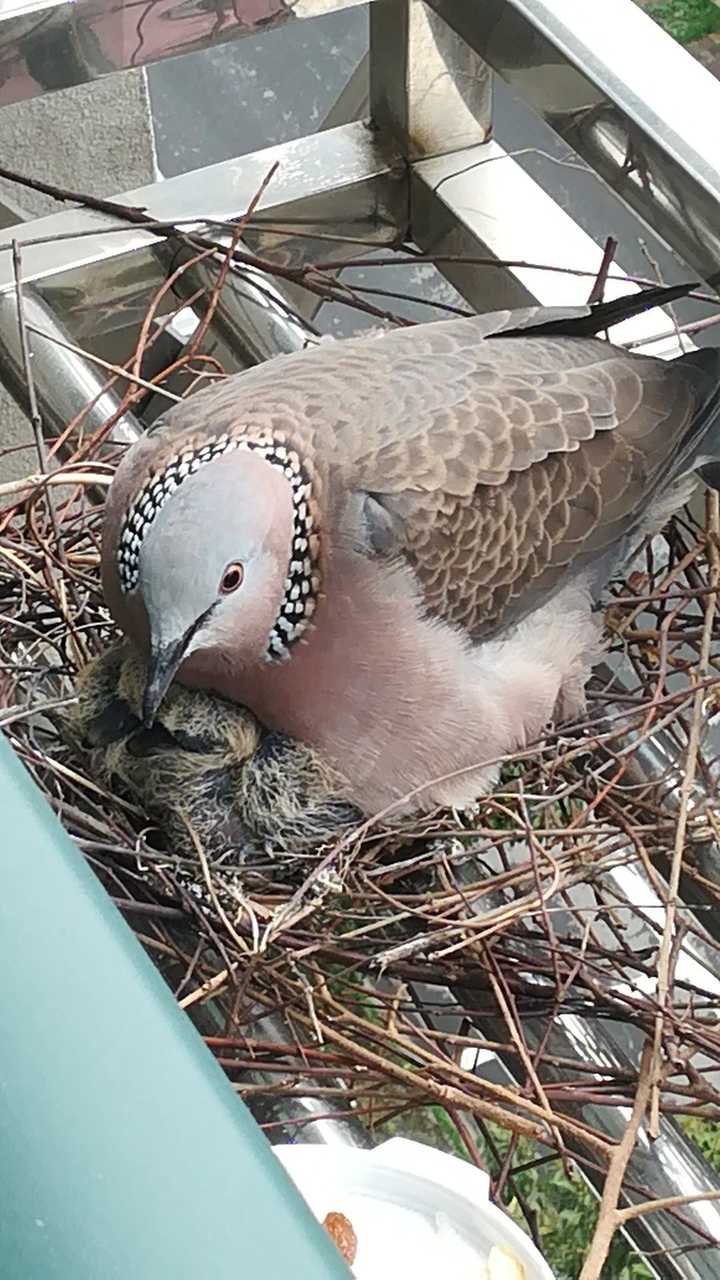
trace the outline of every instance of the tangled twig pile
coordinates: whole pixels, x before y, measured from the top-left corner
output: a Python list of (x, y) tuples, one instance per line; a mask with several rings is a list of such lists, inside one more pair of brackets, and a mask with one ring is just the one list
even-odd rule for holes
[[(587, 718), (506, 761), (503, 788), (479, 805), (473, 820), (440, 814), (399, 828), (360, 823), (316, 851), (208, 852), (201, 845), (181, 851), (139, 811), (131, 794), (110, 794), (66, 736), (64, 715), (78, 670), (114, 639), (98, 586), (100, 509), (96, 499), (117, 460), (104, 432), (89, 438), (78, 420), (64, 432), (62, 470), (15, 488), (0, 521), (0, 593), (3, 621), (0, 661), (0, 721), (15, 748), (185, 1007), (197, 1014), (211, 997), (224, 1018), (222, 1033), (206, 1036), (220, 1063), (245, 1098), (300, 1095), (322, 1100), (328, 1114), (352, 1114), (372, 1125), (432, 1103), (448, 1112), (471, 1158), (480, 1159), (469, 1116), (492, 1140), (493, 1124), (514, 1135), (498, 1171), (496, 1191), (513, 1190), (517, 1139), (536, 1139), (559, 1158), (614, 1171), (586, 1278), (624, 1216), (653, 1209), (653, 1188), (619, 1184), (645, 1109), (654, 1130), (664, 1115), (720, 1120), (720, 1095), (707, 1079), (720, 1065), (716, 996), (683, 966), (684, 947), (718, 948), (695, 921), (720, 909), (717, 814), (709, 799), (718, 770), (710, 739), (717, 702), (720, 624), (715, 606), (720, 548), (716, 499), (709, 499), (704, 527), (687, 513), (647, 550), (644, 566), (615, 586), (608, 613), (611, 671), (598, 675)], [(589, 1028), (602, 1022), (632, 1026), (645, 1050), (632, 1067), (579, 1063), (564, 1053), (557, 1034), (564, 1017)], [(616, 1147), (582, 1118), (581, 1108), (590, 1103), (597, 1108), (635, 1107), (626, 1144)], [(475, 1074), (468, 1053), (496, 1052), (511, 1065), (519, 1087), (496, 1084)], [(222, 376), (200, 353), (197, 341), (182, 358), (188, 374)], [(284, 1042), (263, 1032), (264, 1018), (282, 1009), (288, 1032)], [(699, 905), (693, 915), (678, 904), (681, 880)], [(420, 1017), (417, 991), (436, 992)]]

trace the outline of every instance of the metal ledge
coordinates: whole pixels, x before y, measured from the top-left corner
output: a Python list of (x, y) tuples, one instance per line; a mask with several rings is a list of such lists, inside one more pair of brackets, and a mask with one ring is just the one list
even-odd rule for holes
[[(494, 141), (464, 151), (414, 163), (411, 175), (411, 228), (414, 241), (428, 253), (461, 258), (437, 264), (464, 297), (480, 312), (506, 307), (579, 305), (585, 302), (602, 257), (602, 249), (523, 168)], [(654, 309), (613, 328), (613, 341), (652, 341), (654, 335), (668, 330), (668, 317), (660, 310)], [(607, 299), (633, 291), (635, 286), (615, 277), (623, 274), (622, 248), (605, 289)], [(682, 353), (674, 337), (642, 347), (645, 352), (670, 357)], [(498, 261), (498, 267), (471, 264), (472, 257)], [(545, 264), (550, 269), (542, 270), (523, 263)]]
[(720, 129), (720, 83), (630, 0), (605, 0), (600, 4), (567, 0), (427, 0), (431, 7), (487, 61), (607, 183), (711, 284), (720, 285)]
[[(356, 122), (205, 168), (201, 173), (189, 173), (117, 196), (119, 203), (147, 210), (148, 220), (173, 221), (233, 220), (242, 216), (275, 165), (277, 169), (258, 205), (258, 212), (285, 224), (297, 220), (310, 238), (314, 229), (331, 226), (334, 234), (362, 235), (380, 244), (393, 242), (406, 217), (404, 168), (364, 122)], [(19, 237), (23, 243), (23, 281), (36, 283), (68, 271), (83, 268), (158, 244), (158, 236), (131, 225), (118, 232), (109, 216), (84, 209), (75, 209), (23, 224)], [(8, 240), (0, 246), (0, 293), (15, 289), (11, 245)], [(46, 243), (27, 243), (43, 239)]]

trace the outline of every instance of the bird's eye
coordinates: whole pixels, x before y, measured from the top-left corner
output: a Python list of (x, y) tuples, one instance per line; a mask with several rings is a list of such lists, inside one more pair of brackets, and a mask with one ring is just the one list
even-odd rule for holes
[(233, 562), (226, 567), (221, 580), (219, 588), (220, 593), (225, 594), (230, 594), (239, 588), (243, 581), (244, 575), (243, 565), (237, 562)]

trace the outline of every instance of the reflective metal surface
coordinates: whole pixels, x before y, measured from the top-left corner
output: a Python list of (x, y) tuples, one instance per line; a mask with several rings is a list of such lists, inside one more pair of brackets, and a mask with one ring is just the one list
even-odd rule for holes
[(350, 8), (362, 0), (211, 0), (146, 0), (32, 0), (18, 4), (11, 2), (0, 7), (0, 106), (51, 91), (91, 81), (107, 74), (271, 30), (284, 23), (316, 17), (333, 9)]
[[(720, 1201), (699, 1201), (682, 1207), (679, 1217), (664, 1210), (633, 1219), (627, 1225), (627, 1235), (636, 1249), (652, 1255), (652, 1270), (662, 1280), (716, 1280), (720, 1263)], [(551, 1056), (633, 1075), (642, 1052), (643, 1033), (631, 1020), (614, 1022), (564, 1013), (553, 1019), (549, 1034), (546, 1020), (525, 1015), (522, 1020), (523, 1033), (530, 1056), (542, 1046), (543, 1058)], [(658, 1137), (652, 1142), (643, 1128), (627, 1167), (625, 1186), (638, 1188), (633, 1200), (705, 1193), (718, 1185), (717, 1176), (694, 1145), (671, 1119), (662, 1118)], [(579, 1103), (554, 1104), (592, 1126), (612, 1143), (620, 1141), (629, 1120), (629, 1108), (599, 1104), (586, 1099)], [(633, 905), (628, 917), (635, 920), (637, 905), (655, 903), (661, 929), (663, 909), (642, 871), (633, 867), (607, 872), (606, 883), (611, 883), (619, 902)], [(689, 977), (711, 993), (720, 994), (720, 978), (702, 962), (714, 954), (690, 940), (679, 950), (677, 978)], [(499, 1014), (488, 1014), (474, 1020), (480, 1036), (506, 1042), (508, 1029)], [(461, 883), (471, 884), (488, 871), (481, 863), (471, 862), (455, 873)], [(556, 917), (557, 929), (582, 939), (582, 929), (569, 910)], [(583, 1173), (598, 1190), (602, 1187), (605, 1169), (583, 1165)], [(523, 1068), (516, 1057), (502, 1058), (509, 1074), (524, 1083)], [(572, 1076), (571, 1068), (565, 1073), (543, 1066), (542, 1080), (559, 1082)], [(454, 992), (462, 1007), (476, 1007), (478, 994), (465, 990)], [(657, 934), (637, 930), (636, 948), (657, 944)], [(500, 897), (483, 897), (483, 912), (501, 904)], [(528, 973), (532, 974), (532, 941), (527, 941)], [(587, 1077), (585, 1088), (590, 1092), (601, 1074)], [(570, 1143), (571, 1148), (594, 1160), (598, 1157)], [(581, 891), (570, 895), (577, 905), (584, 905)], [(547, 902), (549, 907), (565, 905), (561, 898)], [(716, 1247), (705, 1248), (708, 1236)], [(688, 1253), (675, 1252), (689, 1246)]]
[(383, 0), (370, 6), (370, 115), (376, 127), (397, 141), (404, 155), (411, 160), (445, 153), (485, 141), (491, 129), (491, 74), (485, 61), (422, 0)]
[[(30, 336), (33, 377), (44, 430), (50, 435), (59, 434), (77, 413), (90, 406), (83, 423), (88, 432), (99, 429), (118, 408), (121, 401), (115, 393), (103, 389), (107, 379), (83, 358), (48, 338), (40, 337), (36, 330), (63, 341), (69, 341), (68, 335), (55, 318), (54, 314), (31, 288), (23, 291), (23, 309)], [(0, 366), (3, 383), (21, 406), (28, 410), (27, 378), (19, 336), (17, 299), (13, 292), (0, 293)], [(113, 442), (130, 443), (137, 438), (141, 428), (132, 414), (127, 411), (112, 430)]]
[[(302, 1142), (361, 1148), (368, 1148), (374, 1145), (362, 1122), (347, 1117), (339, 1118), (332, 1115), (332, 1110), (342, 1110), (342, 1099), (327, 1100), (295, 1096), (285, 1097), (269, 1097), (253, 1099), (250, 1104), (253, 1115), (259, 1124), (267, 1126), (266, 1134), (271, 1142)], [(288, 1043), (288, 1028), (277, 1015), (263, 1017), (254, 1028), (257, 1036), (279, 1043)], [(260, 1084), (277, 1084), (277, 1077), (257, 1071), (246, 1073), (246, 1080)], [(340, 1085), (342, 1081), (331, 1081)]]
[(548, 121), (555, 131), (704, 278), (720, 286), (720, 226), (717, 213), (720, 196), (720, 83), (630, 0), (603, 0), (602, 5), (574, 0), (429, 0), (433, 8)]
[[(304, 349), (318, 340), (267, 276), (248, 267), (235, 275), (229, 275), (218, 299), (212, 322), (214, 332), (228, 344), (236, 367), (244, 368), (277, 355)], [(173, 290), (177, 297), (190, 299), (201, 287), (209, 297), (218, 278), (219, 264), (210, 265), (205, 261), (189, 266), (177, 280)], [(173, 241), (158, 243), (155, 251), (160, 261), (166, 263), (168, 276), (172, 274), (181, 263), (191, 261), (195, 255), (185, 245), (178, 248)]]
[[(682, 900), (694, 918), (696, 927), (707, 934), (716, 943), (720, 942), (720, 920), (717, 909), (717, 900), (709, 886), (720, 886), (720, 847), (704, 817), (710, 807), (717, 812), (717, 795), (712, 793), (710, 781), (707, 786), (698, 774), (689, 796), (689, 822), (680, 888)], [(627, 756), (627, 768), (621, 787), (631, 788), (633, 794), (648, 792), (674, 812), (679, 808), (683, 778), (683, 762), (679, 759), (677, 740), (667, 729), (660, 728), (636, 742), (637, 734), (627, 733), (617, 740), (615, 748), (632, 747)], [(625, 692), (621, 680), (603, 666), (596, 673), (606, 686), (610, 699)], [(701, 746), (709, 757), (713, 757), (712, 741), (718, 730), (716, 724), (706, 724)], [(668, 877), (670, 854), (659, 851), (654, 860), (660, 874)], [(719, 962), (710, 945), (703, 949), (705, 965), (713, 970)], [(605, 710), (609, 718), (622, 713), (625, 704), (609, 701)], [(717, 783), (717, 758), (710, 771), (710, 780), (714, 776)], [(703, 884), (703, 877), (708, 883), (708, 889)]]
[[(720, 1259), (720, 1247), (705, 1248), (708, 1239), (720, 1241), (720, 1210), (716, 1201), (700, 1201), (686, 1206), (676, 1216), (662, 1210), (630, 1221), (626, 1234), (640, 1254), (648, 1254), (652, 1269), (661, 1280), (716, 1280)], [(693, 1142), (687, 1139), (672, 1121), (662, 1120), (657, 1140), (651, 1141), (643, 1128), (627, 1169), (626, 1185), (633, 1184), (649, 1192), (649, 1199), (675, 1195), (704, 1194), (717, 1184), (716, 1176)], [(565, 1017), (555, 1020), (546, 1047), (547, 1053), (583, 1063), (597, 1063), (620, 1072), (636, 1067), (642, 1048), (642, 1038), (631, 1025), (607, 1023), (600, 1030), (597, 1025), (581, 1018)], [(573, 1111), (614, 1143), (622, 1139), (629, 1117), (629, 1108), (598, 1105), (585, 1101)], [(523, 1027), (530, 1055), (541, 1045), (547, 1024), (524, 1018)], [(589, 1181), (600, 1191), (605, 1172), (586, 1168)], [(694, 1251), (679, 1254), (675, 1251), (684, 1248)], [(639, 1200), (646, 1198), (642, 1193), (632, 1198)], [(591, 1076), (587, 1088), (593, 1088)]]
[[(411, 238), (428, 253), (458, 257), (459, 261), (440, 261), (437, 266), (478, 311), (536, 303), (549, 306), (577, 305), (585, 302), (602, 258), (602, 248), (502, 147), (492, 141), (464, 151), (415, 163), (411, 175)], [(650, 341), (655, 334), (669, 331), (667, 317), (655, 309), (612, 329), (615, 341)], [(637, 287), (619, 278), (624, 274), (622, 245), (607, 283), (605, 296), (612, 299)], [(657, 356), (679, 353), (675, 336), (642, 349)], [(482, 266), (471, 264), (476, 257), (486, 260)], [(510, 265), (488, 266), (488, 260)]]
[[(343, 1098), (326, 1099), (302, 1097), (298, 1095), (272, 1096), (270, 1091), (266, 1094), (254, 1092), (248, 1099), (248, 1105), (256, 1121), (265, 1128), (266, 1136), (271, 1143), (323, 1143), (328, 1145), (367, 1148), (374, 1145), (365, 1126), (359, 1120), (346, 1116), (340, 1117), (332, 1113), (343, 1110)], [(293, 1044), (293, 1032), (278, 1014), (264, 1014), (259, 1010), (257, 1020), (248, 1019), (244, 1024), (248, 1035), (279, 1045)], [(189, 1017), (203, 1036), (214, 1036), (227, 1034), (227, 1012), (214, 1000), (192, 1005), (188, 1010)], [(243, 1071), (243, 1085), (277, 1086), (278, 1075), (258, 1069)], [(332, 1079), (331, 1084), (343, 1083)]]
[[(307, 138), (293, 141), (204, 169), (200, 180), (195, 172), (117, 196), (118, 203), (146, 209), (149, 220), (194, 222), (201, 225), (204, 219), (233, 220), (243, 215), (273, 168), (274, 174), (258, 205), (258, 216), (278, 224), (300, 226), (311, 237), (314, 229), (331, 229), (333, 234), (358, 236), (380, 243), (393, 242), (399, 221), (405, 218), (404, 180), (393, 151), (380, 143), (373, 132), (360, 121)], [(92, 305), (94, 265), (157, 243), (158, 237), (131, 224), (119, 231), (109, 216), (84, 209), (75, 209), (22, 225), (24, 281), (48, 281), (63, 271), (87, 269), (88, 305)], [(11, 241), (0, 242), (0, 292), (14, 288)], [(293, 236), (283, 260), (300, 261), (306, 252)], [(268, 232), (260, 241), (266, 248), (286, 241)]]

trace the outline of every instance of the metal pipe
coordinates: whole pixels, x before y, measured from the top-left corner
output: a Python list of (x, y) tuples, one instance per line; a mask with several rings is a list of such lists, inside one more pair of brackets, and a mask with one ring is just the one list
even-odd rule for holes
[[(392, 244), (406, 221), (407, 176), (396, 152), (361, 121), (326, 130), (314, 136), (290, 141), (203, 169), (118, 195), (116, 203), (146, 210), (148, 220), (202, 226), (208, 220), (234, 221), (244, 215), (263, 184), (267, 183), (253, 219), (253, 234), (261, 237), (263, 245), (279, 244), (284, 254), (282, 261), (292, 265), (308, 256), (302, 240), (318, 230), (380, 244)], [(98, 304), (93, 279), (97, 263), (104, 263), (107, 271), (112, 260), (158, 245), (158, 235), (89, 209), (77, 208), (22, 224), (14, 235), (23, 245), (23, 280), (41, 286), (44, 297), (53, 302), (52, 290), (64, 273), (74, 271), (74, 307), (79, 306), (83, 289), (89, 306)], [(0, 242), (0, 293), (15, 290), (11, 239)], [(258, 229), (262, 221), (297, 227), (304, 234), (285, 241), (275, 233)], [(318, 252), (326, 255), (329, 247), (324, 243)]]
[[(665, 1210), (637, 1217), (628, 1223), (623, 1233), (660, 1280), (716, 1280), (720, 1258), (720, 1211), (716, 1200), (700, 1200), (683, 1208), (674, 1216)], [(662, 1119), (658, 1137), (652, 1142), (643, 1128), (626, 1170), (625, 1185), (633, 1184), (644, 1189), (649, 1199), (678, 1195), (703, 1195), (718, 1188), (718, 1177), (700, 1153), (698, 1146), (685, 1136), (673, 1120)], [(604, 1024), (600, 1035), (596, 1026), (580, 1018), (565, 1016), (555, 1020), (546, 1045), (546, 1053), (589, 1063), (597, 1063), (621, 1073), (635, 1070), (642, 1048), (642, 1037), (632, 1026)], [(562, 1108), (593, 1127), (614, 1144), (620, 1142), (629, 1120), (630, 1108), (604, 1106), (585, 1101), (580, 1105)], [(525, 1017), (522, 1029), (530, 1055), (543, 1043), (547, 1025)], [(583, 1175), (600, 1195), (606, 1170), (583, 1164)], [(545, 1068), (543, 1080), (560, 1079), (559, 1074)], [(705, 1249), (708, 1235), (717, 1247)], [(593, 1088), (594, 1077), (587, 1079), (588, 1090)], [(644, 1200), (645, 1194), (635, 1195), (631, 1200)], [(569, 1142), (580, 1154), (590, 1154)], [(679, 1254), (684, 1247), (694, 1251)]]
[[(675, 738), (667, 729), (657, 728), (649, 735), (640, 735), (634, 728), (618, 732), (627, 721), (628, 708), (627, 689), (618, 673), (604, 663), (595, 668), (593, 682), (603, 693), (605, 728), (615, 730), (614, 750), (624, 752), (625, 772), (618, 784), (619, 795), (627, 788), (633, 795), (650, 793), (673, 814), (679, 809), (684, 773), (684, 767)], [(710, 769), (710, 785), (706, 785), (698, 772), (689, 794), (689, 820), (685, 844), (692, 849), (693, 862), (701, 876), (720, 890), (720, 847), (705, 816), (715, 803), (710, 787), (718, 782), (718, 762), (716, 758)], [(680, 891), (683, 903), (689, 910), (698, 931), (708, 934), (704, 962), (711, 970), (719, 964), (713, 943), (720, 942), (720, 924), (717, 897), (685, 869), (681, 872)], [(670, 873), (671, 853), (658, 849), (653, 860), (659, 874), (667, 880)], [(703, 741), (717, 750), (718, 723), (707, 723), (704, 728)]]
[[(266, 275), (247, 267), (236, 273), (229, 273), (217, 301), (211, 324), (212, 330), (227, 343), (239, 367), (247, 367), (277, 355), (301, 350), (316, 343), (317, 337), (285, 300), (283, 294)], [(189, 267), (178, 277), (173, 287), (174, 294), (183, 299), (191, 298), (200, 287), (209, 295), (218, 281), (218, 264), (204, 260)], [(157, 244), (154, 252), (170, 276), (181, 263), (192, 262), (197, 253), (171, 239)]]
[[(652, 1254), (651, 1267), (660, 1280), (716, 1280), (720, 1255), (720, 1202), (700, 1200), (681, 1209), (686, 1226), (666, 1210), (635, 1218), (627, 1224), (626, 1233), (633, 1246), (642, 1254)], [(549, 1035), (546, 1023), (530, 1016), (523, 1017), (523, 1033), (530, 1056), (543, 1045), (543, 1054), (611, 1069), (633, 1077), (640, 1057), (644, 1033), (630, 1023), (596, 1022), (576, 1015), (562, 1013), (554, 1018)], [(700, 1195), (720, 1185), (717, 1174), (673, 1120), (662, 1116), (658, 1138), (651, 1142), (644, 1128), (628, 1163), (625, 1184), (636, 1184), (654, 1198), (679, 1195)], [(597, 1105), (583, 1101), (578, 1105), (564, 1104), (557, 1106), (595, 1128), (614, 1145), (620, 1140), (628, 1123), (630, 1108)], [(693, 980), (720, 995), (720, 980), (713, 969), (704, 968), (713, 953), (692, 939), (684, 941), (677, 962), (681, 969), (693, 968)], [(658, 901), (642, 870), (634, 867), (632, 885), (620, 870), (606, 872), (619, 901), (627, 903), (637, 915), (638, 903)], [(502, 1041), (507, 1040), (507, 1026), (498, 1011), (472, 1019), (481, 1036)], [(481, 861), (474, 859), (455, 870), (459, 884), (470, 885), (489, 872)], [(451, 993), (463, 1009), (477, 1003), (476, 993), (457, 987)], [(511, 1077), (520, 1080), (523, 1070), (516, 1056), (499, 1055)], [(583, 1165), (584, 1175), (599, 1192), (602, 1188), (605, 1171)], [(678, 1247), (701, 1245), (708, 1234), (718, 1247), (679, 1254)], [(543, 1066), (542, 1080), (562, 1080), (562, 1072)], [(483, 897), (483, 912), (500, 904), (500, 897)], [(570, 911), (557, 925), (558, 929), (575, 924)], [(528, 972), (532, 973), (532, 941), (524, 944), (528, 957)], [(576, 1146), (572, 1149), (592, 1157), (593, 1153)], [(588, 1077), (588, 1089), (592, 1088), (595, 1077)]]
[[(268, 1097), (251, 1103), (251, 1110), (258, 1124), (271, 1123), (270, 1137), (272, 1142), (306, 1142), (366, 1149), (374, 1145), (365, 1126), (358, 1120), (349, 1117), (328, 1118), (326, 1114), (334, 1105), (317, 1098), (293, 1096), (284, 1098)], [(279, 1016), (274, 1015), (261, 1018), (257, 1024), (257, 1036), (278, 1043), (288, 1043), (288, 1027)], [(277, 1078), (261, 1071), (246, 1072), (246, 1080), (261, 1084), (277, 1082)], [(340, 1085), (339, 1079), (333, 1082)]]
[[(268, 1128), (267, 1136), (273, 1144), (303, 1142), (366, 1149), (374, 1145), (365, 1126), (352, 1116), (329, 1117), (327, 1113), (336, 1105), (317, 1098), (296, 1095), (274, 1096), (269, 1091), (267, 1095), (253, 1094), (247, 1104), (257, 1123)], [(203, 1036), (216, 1036), (226, 1034), (227, 1013), (215, 999), (190, 1006), (187, 1014)], [(292, 1043), (292, 1031), (279, 1014), (265, 1014), (259, 1009), (257, 1020), (247, 1019), (246, 1024), (257, 1038), (279, 1044)], [(277, 1086), (278, 1076), (259, 1069), (243, 1071), (243, 1084)], [(342, 1086), (339, 1079), (330, 1082)], [(179, 972), (174, 976), (179, 979), (183, 975)]]
[(429, 5), (532, 106), (586, 163), (710, 284), (720, 285), (720, 135), (715, 124), (720, 117), (720, 83), (631, 0), (603, 0), (602, 6), (569, 0), (428, 0)]
[[(22, 303), (26, 324), (33, 331), (28, 335), (32, 352), (32, 375), (44, 428), (49, 435), (59, 434), (77, 413), (90, 405), (83, 424), (88, 433), (101, 428), (119, 408), (120, 400), (115, 391), (103, 390), (106, 379), (86, 359), (62, 345), (71, 340), (33, 287), (24, 287)], [(27, 374), (20, 341), (17, 294), (7, 290), (0, 294), (0, 362), (3, 383), (21, 407), (29, 413)], [(133, 414), (126, 412), (111, 431), (114, 443), (131, 443), (139, 435), (140, 427)]]

